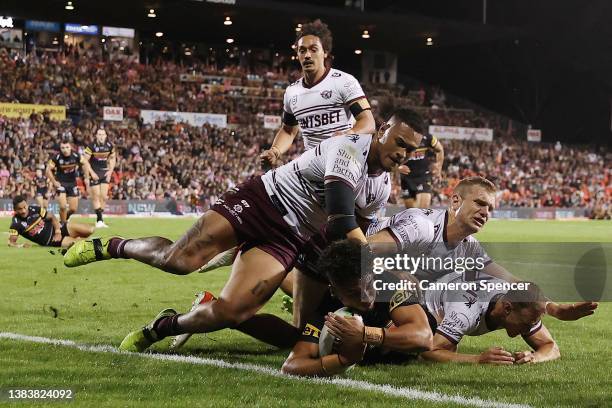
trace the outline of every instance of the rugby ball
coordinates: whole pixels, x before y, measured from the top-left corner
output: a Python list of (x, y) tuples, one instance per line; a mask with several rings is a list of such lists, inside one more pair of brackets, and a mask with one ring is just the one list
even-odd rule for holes
[[(334, 345), (335, 337), (329, 333), (327, 326), (324, 325), (321, 331), (319, 339), (319, 355), (322, 357), (327, 356), (325, 355), (335, 354)], [(360, 315), (354, 312), (350, 308), (344, 307), (335, 311), (334, 314), (345, 317), (350, 317), (357, 318), (361, 320), (362, 318)], [(355, 366), (353, 365), (346, 367), (347, 370)]]

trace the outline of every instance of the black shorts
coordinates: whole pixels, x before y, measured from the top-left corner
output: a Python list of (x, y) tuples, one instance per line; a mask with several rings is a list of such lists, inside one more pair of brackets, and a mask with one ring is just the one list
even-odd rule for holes
[(106, 180), (106, 175), (105, 175), (108, 170), (100, 169), (94, 169), (95, 174), (98, 176), (98, 180), (93, 180), (90, 176), (90, 180), (89, 184), (90, 186), (94, 186), (102, 184), (106, 184), (110, 183)]
[(401, 198), (415, 198), (417, 194), (424, 193), (431, 193), (433, 189), (432, 188), (432, 179), (431, 175), (415, 176), (405, 175), (401, 175)]
[(60, 185), (62, 186), (57, 189), (58, 194), (66, 194), (67, 197), (79, 197), (80, 193), (76, 183), (69, 183), (61, 182), (60, 180)]
[(35, 196), (38, 197), (42, 197), (46, 199), (48, 196), (48, 188), (46, 187), (37, 187)]
[(52, 237), (47, 246), (56, 247), (60, 247), (62, 242), (65, 237), (69, 236), (68, 228), (67, 227), (67, 223), (63, 223), (61, 226), (61, 230), (62, 238), (59, 242), (53, 242), (52, 239)]
[(241, 251), (245, 252), (252, 248), (256, 247), (271, 255), (280, 262), (287, 271), (291, 270), (305, 243), (303, 239), (292, 232), (289, 226), (284, 220), (281, 214), (281, 210), (276, 207), (267, 193), (260, 176), (252, 179), (225, 193), (211, 208), (229, 221), (235, 232), (238, 242), (241, 246)]

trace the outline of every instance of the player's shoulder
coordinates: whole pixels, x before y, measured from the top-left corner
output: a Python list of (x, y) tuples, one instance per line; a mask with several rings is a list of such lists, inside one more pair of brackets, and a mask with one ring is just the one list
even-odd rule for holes
[(418, 234), (424, 239), (428, 239), (433, 240), (435, 233), (435, 219), (430, 215), (432, 215), (431, 211), (435, 211), (437, 210), (415, 208), (411, 208), (402, 211), (395, 215), (392, 220), (392, 224), (397, 225), (401, 225), (415, 229)]
[(367, 146), (371, 143), (372, 139), (372, 134), (346, 134), (341, 136), (331, 137), (321, 142), (321, 147), (327, 148), (344, 145), (362, 147)]
[(295, 81), (289, 84), (286, 89), (285, 91), (286, 93), (292, 91), (301, 86), (303, 82), (303, 77), (300, 77)]
[(333, 68), (331, 68), (329, 74), (329, 78), (336, 80), (356, 79), (354, 77), (354, 76), (346, 72)]

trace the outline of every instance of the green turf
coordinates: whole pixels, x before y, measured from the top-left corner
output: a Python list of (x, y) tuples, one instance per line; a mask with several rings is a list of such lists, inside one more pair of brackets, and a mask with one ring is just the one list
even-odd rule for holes
[[(181, 363), (150, 360), (132, 356), (90, 353), (61, 347), (0, 339), (0, 387), (70, 387), (75, 389), (78, 406), (234, 406), (238, 405), (287, 406), (325, 404), (333, 406), (364, 406), (402, 404), (409, 406), (444, 406), (448, 405), (403, 400), (365, 391), (348, 391), (338, 387), (291, 381), (248, 372)], [(128, 260), (102, 262), (74, 269), (64, 268), (60, 255), (53, 255), (48, 248), (13, 249), (2, 245), (0, 249), (0, 331), (71, 340), (89, 344), (119, 344), (125, 334), (147, 322), (162, 308), (174, 307), (182, 311), (188, 308), (195, 290), (206, 289), (218, 293), (227, 277), (228, 270), (185, 276), (173, 276)], [(608, 349), (612, 336), (612, 303), (603, 303), (593, 317), (574, 322), (559, 322), (547, 317), (545, 321), (559, 344), (563, 359), (542, 365), (506, 367), (414, 363), (402, 366), (358, 367), (347, 374), (349, 378), (469, 397), (542, 406), (607, 406), (612, 400), (612, 357)], [(525, 242), (612, 241), (612, 222), (561, 222), (495, 221), (488, 224), (479, 237), (482, 241)], [(181, 353), (222, 359), (233, 362), (247, 362), (279, 368), (287, 353), (262, 344), (234, 331), (227, 330), (205, 336), (195, 336)], [(103, 232), (131, 237), (161, 234), (176, 239), (193, 221), (188, 219), (110, 219), (112, 228)], [(520, 339), (508, 339), (502, 331), (484, 336), (464, 339), (461, 351), (476, 353), (495, 344), (516, 351), (527, 348)], [(280, 293), (263, 309), (289, 319), (289, 315), (280, 311)], [(8, 226), (8, 218), (0, 221)]]

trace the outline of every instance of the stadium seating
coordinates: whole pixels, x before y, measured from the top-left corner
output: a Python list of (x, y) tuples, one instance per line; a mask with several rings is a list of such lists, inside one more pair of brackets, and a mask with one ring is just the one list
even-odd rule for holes
[[(100, 123), (102, 106), (122, 106), (131, 120), (120, 124), (104, 123), (112, 142), (117, 146), (118, 160), (110, 194), (115, 199), (158, 199), (170, 197), (190, 202), (205, 209), (224, 191), (259, 171), (258, 153), (272, 142), (273, 131), (262, 127), (263, 114), (280, 114), (284, 88), (297, 73), (285, 70), (260, 69), (248, 72), (238, 67), (215, 68), (207, 65), (183, 66), (168, 62), (159, 62), (149, 65), (126, 61), (105, 62), (100, 59), (77, 53), (31, 55), (16, 59), (0, 48), (0, 69), (4, 78), (0, 83), (0, 102), (65, 105), (72, 120), (57, 122), (35, 113), (27, 119), (10, 119), (0, 116), (0, 198), (6, 198), (25, 191), (32, 193), (31, 181), (35, 168), (44, 168), (50, 153), (56, 151), (60, 138), (69, 137), (81, 152)], [(586, 147), (528, 143), (516, 139), (504, 118), (449, 98), (438, 88), (414, 87), (364, 86), (373, 106), (388, 96), (420, 110), (428, 124), (493, 128), (496, 136), (493, 142), (444, 141), (445, 153), (444, 176), (438, 185), (433, 205), (445, 205), (454, 183), (463, 176), (478, 174), (488, 177), (499, 186), (499, 205), (518, 207), (586, 207), (596, 217), (609, 217), (612, 210), (612, 188), (610, 158), (605, 152)], [(208, 125), (197, 127), (172, 122), (144, 125), (137, 120), (139, 109), (218, 113), (228, 114), (229, 128), (219, 128)], [(288, 158), (300, 153), (302, 143), (296, 143)]]

